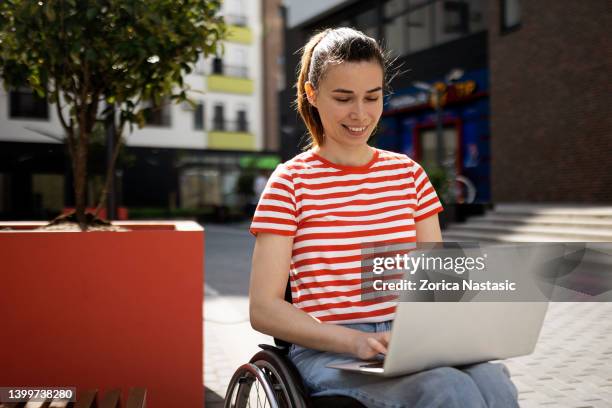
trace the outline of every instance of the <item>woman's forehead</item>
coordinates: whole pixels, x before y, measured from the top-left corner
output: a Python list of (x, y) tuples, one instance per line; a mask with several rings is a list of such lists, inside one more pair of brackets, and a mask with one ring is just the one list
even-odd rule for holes
[(367, 90), (382, 86), (383, 78), (383, 72), (382, 68), (377, 62), (371, 61), (361, 61), (359, 62), (344, 62), (337, 64), (331, 64), (328, 66), (320, 84), (321, 88), (325, 88), (331, 90), (338, 88), (349, 89), (354, 91)]

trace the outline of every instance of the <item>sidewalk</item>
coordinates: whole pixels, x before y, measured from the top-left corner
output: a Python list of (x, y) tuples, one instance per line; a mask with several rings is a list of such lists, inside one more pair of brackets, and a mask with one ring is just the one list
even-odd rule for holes
[(248, 317), (248, 298), (213, 295), (206, 294), (204, 305), (204, 366), (205, 404), (206, 408), (221, 408), (229, 382), (235, 370), (241, 365), (247, 363), (250, 359), (259, 349), (257, 345), (262, 343), (273, 344), (273, 339), (269, 336), (264, 335), (253, 330), (250, 325)]
[[(551, 303), (536, 351), (531, 355), (505, 361), (520, 392), (520, 405), (524, 408), (544, 407), (601, 408), (612, 408), (612, 303)], [(272, 338), (253, 331), (248, 321), (248, 298), (242, 297), (208, 296), (205, 302), (205, 365), (206, 407), (221, 408), (227, 386), (235, 369), (246, 362), (259, 350), (256, 344), (263, 343), (273, 344)]]
[(522, 408), (540, 407), (607, 408), (612, 407), (612, 303), (551, 303), (547, 315), (535, 352), (531, 355), (505, 361), (519, 390), (519, 401)]

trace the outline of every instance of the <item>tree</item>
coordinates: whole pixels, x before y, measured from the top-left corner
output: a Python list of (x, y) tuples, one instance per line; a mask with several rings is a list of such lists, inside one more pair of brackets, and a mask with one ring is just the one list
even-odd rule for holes
[(112, 163), (107, 168), (106, 180), (96, 213), (103, 207), (107, 189), (114, 171), (114, 165), (124, 138), (124, 127), (145, 126), (145, 116), (153, 109), (159, 109), (164, 100), (192, 103), (187, 96), (188, 87), (184, 82), (184, 76), (191, 72), (200, 55), (206, 56), (217, 52), (220, 40), (224, 38), (226, 27), (219, 13), (221, 0), (3, 0), (0, 4), (0, 74), (6, 89), (19, 86), (28, 86), (55, 107), (65, 134), (63, 138), (71, 158), (77, 219), (83, 231), (87, 228), (85, 220), (85, 202), (88, 150), (95, 124), (102, 122), (112, 123), (114, 147)]

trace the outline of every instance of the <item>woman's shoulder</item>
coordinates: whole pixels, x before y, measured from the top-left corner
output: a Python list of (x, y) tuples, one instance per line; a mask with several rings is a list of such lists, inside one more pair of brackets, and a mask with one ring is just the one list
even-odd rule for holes
[(404, 153), (399, 153), (397, 152), (380, 149), (377, 148), (378, 154), (378, 166), (393, 165), (400, 165), (412, 169), (416, 166), (419, 166), (417, 162)]
[(282, 163), (278, 164), (276, 170), (284, 172), (293, 174), (298, 173), (309, 170), (316, 166), (318, 162), (314, 156), (311, 151), (305, 151), (298, 154), (292, 158)]

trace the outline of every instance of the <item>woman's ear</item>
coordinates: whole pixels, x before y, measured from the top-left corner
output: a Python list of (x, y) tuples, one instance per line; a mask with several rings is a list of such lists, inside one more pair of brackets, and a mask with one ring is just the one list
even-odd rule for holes
[(304, 86), (307, 98), (309, 102), (312, 106), (316, 107), (316, 92), (311, 82), (307, 81)]

